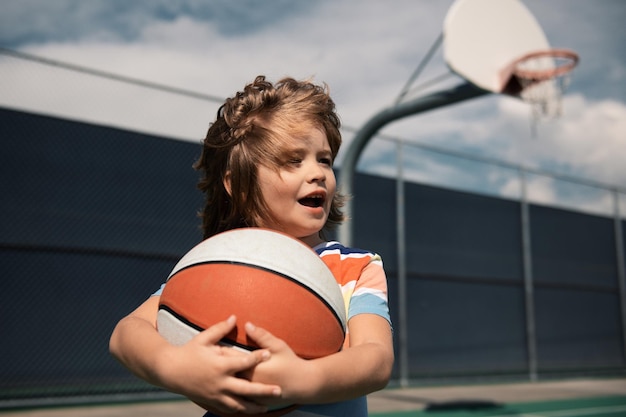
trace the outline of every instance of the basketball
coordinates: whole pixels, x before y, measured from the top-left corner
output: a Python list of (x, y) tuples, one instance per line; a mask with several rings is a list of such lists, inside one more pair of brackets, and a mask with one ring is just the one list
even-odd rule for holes
[(244, 326), (248, 321), (271, 332), (275, 336), (284, 340), (298, 356), (307, 359), (322, 357), (339, 351), (342, 347), (346, 330), (346, 316), (344, 302), (339, 286), (329, 269), (313, 250), (303, 243), (284, 234), (260, 228), (244, 228), (229, 231), (216, 235), (200, 243), (181, 258), (172, 271), (162, 292), (157, 319), (157, 327), (160, 334), (172, 344), (181, 345), (203, 330), (233, 315), (237, 316), (237, 327), (222, 340), (222, 344), (249, 351), (259, 347), (247, 338)]

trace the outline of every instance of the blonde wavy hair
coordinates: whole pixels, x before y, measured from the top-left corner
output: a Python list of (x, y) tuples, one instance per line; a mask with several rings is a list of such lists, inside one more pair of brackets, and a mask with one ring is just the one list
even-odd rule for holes
[[(210, 126), (204, 140), (201, 156), (193, 167), (203, 173), (197, 187), (206, 195), (205, 205), (201, 214), (204, 239), (230, 229), (261, 225), (272, 218), (258, 183), (258, 165), (278, 170), (285, 161), (293, 139), (315, 127), (326, 134), (334, 161), (341, 145), (340, 122), (335, 110), (335, 105), (329, 94), (327, 85), (316, 85), (309, 81), (299, 81), (292, 78), (284, 78), (273, 84), (261, 75), (233, 97), (227, 99), (218, 111), (217, 118)], [(345, 198), (337, 192), (334, 197), (328, 219), (323, 229), (330, 230), (345, 219), (341, 209)], [(226, 190), (225, 179), (228, 174), (230, 190)]]

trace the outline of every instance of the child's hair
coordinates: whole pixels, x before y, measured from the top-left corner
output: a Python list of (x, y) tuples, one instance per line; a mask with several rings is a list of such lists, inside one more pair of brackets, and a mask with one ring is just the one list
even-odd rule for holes
[[(244, 90), (227, 99), (218, 111), (217, 118), (210, 126), (203, 144), (202, 153), (194, 168), (204, 172), (197, 186), (206, 196), (205, 207), (201, 214), (204, 239), (223, 231), (243, 227), (261, 226), (272, 217), (262, 196), (258, 180), (258, 165), (278, 170), (287, 160), (292, 140), (316, 127), (326, 134), (334, 161), (341, 144), (340, 121), (335, 111), (335, 105), (328, 93), (328, 87), (315, 85), (309, 81), (298, 81), (292, 78), (284, 78), (273, 85), (262, 76), (257, 76), (253, 82), (245, 86)], [(341, 210), (344, 198), (336, 191), (331, 207), (330, 213), (324, 229), (331, 229), (345, 219)], [(229, 191), (224, 183), (228, 172), (229, 178)]]

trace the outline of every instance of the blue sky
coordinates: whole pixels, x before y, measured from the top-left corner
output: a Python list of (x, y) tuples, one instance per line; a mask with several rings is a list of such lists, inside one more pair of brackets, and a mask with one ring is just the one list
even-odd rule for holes
[[(274, 79), (287, 75), (328, 83), (346, 129), (345, 141), (374, 114), (391, 104), (439, 34), (452, 0), (332, 1), (234, 1), (20, 0), (1, 0), (0, 46), (48, 58), (219, 97), (229, 96), (260, 73)], [(574, 49), (582, 56), (563, 101), (564, 113), (559, 120), (541, 122), (535, 138), (530, 133), (529, 108), (519, 100), (493, 94), (389, 124), (381, 133), (401, 140), (550, 171), (626, 188), (626, 55), (623, 51), (626, 40), (626, 3), (621, 0), (525, 0), (525, 4), (540, 22), (552, 46)], [(193, 141), (200, 141), (219, 104), (154, 91), (35, 64), (0, 54), (0, 102), (2, 106), (115, 126)], [(515, 198), (519, 193), (519, 177), (512, 171), (413, 148), (406, 151), (407, 178)], [(529, 178), (529, 195), (534, 201), (556, 205), (566, 202), (600, 213), (612, 211), (612, 196), (605, 191), (555, 182), (532, 174)], [(381, 140), (371, 143), (363, 157), (362, 169), (393, 175), (393, 143)], [(417, 82), (449, 72), (439, 50)], [(453, 75), (429, 91), (445, 89), (462, 81)], [(621, 195), (621, 212), (626, 213), (626, 196)]]

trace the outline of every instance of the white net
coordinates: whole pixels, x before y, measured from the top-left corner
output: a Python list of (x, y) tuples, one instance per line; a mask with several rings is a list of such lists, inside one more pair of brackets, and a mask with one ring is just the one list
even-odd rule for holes
[(563, 95), (569, 85), (571, 72), (577, 61), (577, 55), (562, 54), (558, 51), (553, 55), (549, 52), (525, 58), (516, 63), (513, 73), (522, 88), (519, 94), (520, 98), (531, 106), (531, 127), (535, 135), (537, 126), (540, 120), (559, 118), (562, 114), (562, 103)]
[(570, 80), (569, 73), (564, 75), (542, 81), (524, 80), (520, 80), (523, 87), (524, 87), (520, 94), (520, 98), (531, 106), (531, 113), (534, 119), (538, 120), (544, 118), (550, 119), (562, 116), (562, 98)]

